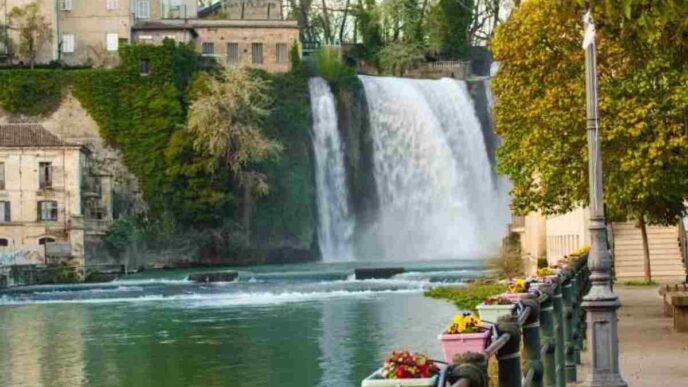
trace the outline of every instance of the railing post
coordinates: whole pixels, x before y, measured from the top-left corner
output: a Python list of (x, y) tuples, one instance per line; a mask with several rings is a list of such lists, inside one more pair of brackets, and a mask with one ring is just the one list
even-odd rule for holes
[(548, 347), (544, 354), (543, 360), (544, 370), (544, 387), (556, 387), (556, 376), (557, 372), (556, 367), (555, 351), (556, 345), (554, 335), (554, 318), (553, 314), (554, 310), (552, 301), (553, 289), (553, 285), (540, 285), (539, 290), (547, 296), (540, 305), (540, 328), (543, 344)]
[(535, 299), (525, 299), (521, 301), (524, 307), (530, 308), (530, 312), (522, 327), (524, 345), (523, 350), (524, 361), (526, 373), (529, 369), (533, 369), (534, 375), (531, 386), (536, 387), (543, 387), (543, 366), (541, 358), (541, 346), (539, 330), (540, 330), (540, 303)]
[(489, 381), (487, 371), (488, 364), (487, 359), (484, 354), (468, 352), (460, 355), (456, 355), (453, 360), (454, 366), (451, 372), (449, 383), (453, 384), (462, 379), (468, 380), (468, 387), (488, 387)]
[(552, 296), (554, 311), (554, 336), (556, 345), (555, 346), (555, 355), (557, 367), (557, 379), (556, 377), (558, 387), (566, 387), (565, 366), (565, 356), (564, 327), (562, 291), (561, 279), (558, 279)]
[(518, 322), (518, 318), (514, 316), (504, 316), (499, 318), (497, 325), (498, 332), (509, 335), (509, 339), (505, 345), (497, 351), (499, 387), (522, 387), (521, 377), (520, 344), (521, 330)]
[(574, 356), (575, 364), (580, 365), (581, 363), (581, 354), (582, 346), (580, 328), (581, 330), (581, 321), (580, 304), (581, 300), (579, 288), (580, 276), (580, 270), (577, 270), (571, 280), (572, 306), (572, 337), (574, 349)]
[(563, 320), (563, 329), (565, 348), (564, 346), (565, 358), (565, 369), (566, 381), (567, 383), (576, 382), (577, 377), (576, 373), (575, 348), (573, 337), (573, 298), (571, 278), (575, 273), (566, 271), (565, 273), (566, 277), (562, 282)]

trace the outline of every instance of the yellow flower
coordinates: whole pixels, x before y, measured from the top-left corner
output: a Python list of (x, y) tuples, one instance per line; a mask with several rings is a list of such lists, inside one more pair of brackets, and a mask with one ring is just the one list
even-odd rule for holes
[(508, 292), (511, 293), (524, 293), (526, 290), (526, 284), (525, 280), (518, 278), (513, 280), (512, 281), (508, 287)]
[(446, 332), (450, 334), (467, 333), (478, 332), (480, 324), (480, 320), (474, 316), (470, 314), (460, 315), (462, 314), (458, 314), (453, 317), (452, 323), (447, 327)]

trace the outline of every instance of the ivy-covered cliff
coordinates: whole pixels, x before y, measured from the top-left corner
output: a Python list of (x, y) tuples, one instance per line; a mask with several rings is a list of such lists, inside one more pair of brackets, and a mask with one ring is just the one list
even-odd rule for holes
[[(309, 102), (306, 76), (300, 65), (286, 75), (254, 72), (253, 76), (267, 78), (274, 98), (269, 115), (262, 125), (264, 134), (280, 143), (284, 149), (279, 158), (262, 161), (253, 167), (266, 175), (271, 191), (255, 202), (251, 230), (243, 230), (236, 220), (239, 190), (227, 169), (209, 173), (202, 167), (203, 157), (190, 146), (191, 140), (185, 128), (190, 101), (197, 85), (197, 73), (215, 71), (214, 65), (198, 57), (190, 47), (167, 41), (161, 46), (123, 46), (120, 53), (121, 65), (114, 69), (10, 69), (0, 70), (0, 107), (9, 114), (23, 118), (47, 116), (58, 106), (63, 95), (70, 91), (96, 122), (101, 136), (122, 155), (124, 163), (136, 178), (148, 208), (144, 213), (122, 212), (106, 238), (111, 253), (122, 253), (133, 243), (143, 244), (145, 250), (176, 247), (187, 259), (228, 263), (258, 263), (275, 257), (274, 250), (290, 252), (302, 259), (313, 258), (315, 227), (315, 205), (309, 132)], [(149, 73), (142, 75), (142, 63), (146, 64)], [(247, 242), (243, 235), (251, 235)]]

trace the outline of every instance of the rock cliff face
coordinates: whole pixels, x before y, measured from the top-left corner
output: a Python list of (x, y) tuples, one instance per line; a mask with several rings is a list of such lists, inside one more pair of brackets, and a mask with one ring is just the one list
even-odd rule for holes
[(356, 228), (354, 232), (354, 243), (356, 256), (368, 256), (377, 252), (377, 243), (369, 228), (376, 218), (379, 206), (376, 185), (373, 170), (373, 142), (370, 131), (368, 104), (363, 86), (357, 78), (355, 82), (348, 83), (345, 87), (336, 88), (334, 92), (337, 103), (338, 127), (344, 144), (348, 183), (351, 200), (351, 207), (354, 211), (356, 219)]

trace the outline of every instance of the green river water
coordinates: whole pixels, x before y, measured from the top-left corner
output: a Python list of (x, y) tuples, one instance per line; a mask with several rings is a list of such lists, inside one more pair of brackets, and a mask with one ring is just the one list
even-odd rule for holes
[(412, 264), (405, 262), (408, 272), (388, 280), (352, 281), (353, 264), (319, 264), (240, 268), (240, 281), (223, 284), (194, 284), (185, 279), (190, 271), (180, 270), (136, 274), (109, 284), (31, 287), (0, 293), (0, 387), (29, 386), (128, 386), (262, 386), (299, 387), (322, 386), (343, 387), (360, 385), (360, 381), (379, 366), (385, 354), (394, 349), (409, 349), (427, 352), (437, 359), (441, 355), (436, 336), (456, 310), (453, 305), (423, 297), (422, 290), (443, 283), (456, 284), (483, 273), (479, 260)]

